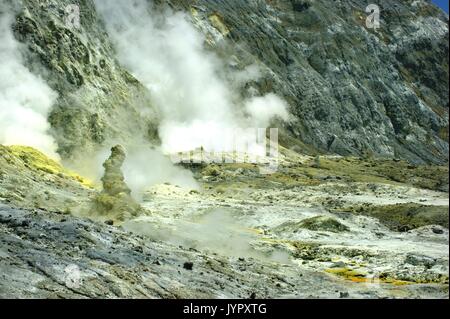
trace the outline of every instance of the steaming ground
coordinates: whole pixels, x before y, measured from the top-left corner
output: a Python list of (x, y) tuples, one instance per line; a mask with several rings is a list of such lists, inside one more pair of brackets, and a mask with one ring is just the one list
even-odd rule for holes
[[(253, 258), (262, 262), (277, 262), (296, 266), (313, 271), (321, 271), (337, 275), (351, 282), (365, 283), (386, 281), (394, 286), (431, 282), (445, 284), (448, 280), (448, 229), (438, 225), (428, 225), (403, 233), (392, 231), (373, 217), (334, 212), (319, 205), (322, 199), (327, 197), (327, 192), (318, 187), (302, 188), (302, 195), (298, 196), (299, 188), (284, 189), (278, 185), (263, 190), (255, 189), (251, 184), (218, 188), (204, 185), (203, 193), (188, 192), (179, 187), (171, 185), (158, 186), (148, 193), (144, 205), (150, 211), (149, 215), (124, 224), (125, 229), (179, 245), (215, 254), (245, 258)], [(415, 201), (419, 192), (413, 188), (398, 190), (394, 187), (378, 198), (382, 202), (389, 198), (392, 204)], [(422, 202), (427, 197), (431, 202), (439, 199), (445, 200), (449, 197), (438, 192), (422, 192)], [(330, 183), (329, 187), (344, 187), (351, 194), (347, 185)], [(398, 199), (405, 191), (409, 193), (409, 198)], [(309, 203), (305, 201), (309, 198), (319, 197)]]
[[(196, 190), (166, 182), (153, 185), (142, 194), (143, 213), (136, 218), (122, 222), (111, 220), (113, 216), (92, 214), (78, 219), (76, 208), (88, 203), (100, 191), (86, 186), (60, 168), (27, 157), (29, 150), (13, 149), (1, 146), (0, 159), (0, 237), (0, 268), (3, 275), (0, 285), (0, 296), (5, 297), (76, 297), (247, 298), (252, 295), (261, 298), (291, 297), (296, 298), (448, 298), (448, 181), (445, 167), (414, 167), (404, 162), (334, 157), (322, 157), (319, 162), (309, 157), (284, 155), (277, 173), (261, 175), (257, 166), (250, 164), (194, 165), (191, 173), (198, 186)], [(73, 287), (73, 280), (80, 277), (83, 283)]]

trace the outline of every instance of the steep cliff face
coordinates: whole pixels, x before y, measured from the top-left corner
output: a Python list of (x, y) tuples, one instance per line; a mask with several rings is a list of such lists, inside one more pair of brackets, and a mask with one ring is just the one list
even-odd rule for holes
[[(288, 100), (296, 120), (290, 125), (285, 125), (286, 134), (323, 151), (342, 154), (357, 154), (372, 153), (380, 155), (400, 157), (417, 162), (444, 162), (448, 157), (448, 16), (426, 1), (377, 1), (381, 11), (380, 29), (375, 31), (366, 27), (366, 1), (320, 1), (298, 0), (246, 1), (230, 0), (206, 1), (171, 1), (176, 8), (192, 9), (197, 19), (208, 22), (223, 34), (225, 41), (240, 47), (233, 52), (243, 64), (256, 59), (269, 69), (266, 78), (258, 84), (260, 91), (273, 90)], [(223, 50), (223, 40), (211, 36), (213, 47)]]
[[(28, 67), (36, 73), (42, 74), (49, 85), (58, 94), (58, 98), (49, 117), (49, 121), (53, 130), (52, 134), (59, 145), (58, 151), (63, 158), (68, 158), (77, 153), (89, 154), (98, 146), (109, 140), (123, 141), (135, 137), (151, 140), (155, 139), (157, 116), (149, 100), (148, 91), (115, 61), (115, 53), (101, 22), (98, 18), (92, 1), (52, 1), (25, 0), (20, 4), (9, 5), (15, 8), (16, 18), (12, 26), (16, 38), (27, 45), (28, 51), (24, 54), (28, 61)], [(67, 22), (70, 5), (79, 5), (81, 16), (79, 28), (75, 23), (71, 25)]]
[[(448, 16), (426, 1), (378, 1), (381, 11), (381, 25), (377, 32), (366, 27), (366, 1), (354, 0), (343, 1), (275, 0), (194, 0), (157, 0), (157, 4), (188, 12), (194, 24), (206, 34), (207, 45), (228, 63), (230, 69), (241, 69), (257, 61), (265, 70), (263, 78), (248, 84), (245, 90), (252, 87), (260, 93), (275, 92), (289, 103), (293, 119), (290, 123), (279, 123), (282, 143), (300, 152), (316, 151), (349, 155), (373, 154), (390, 157), (399, 157), (415, 162), (441, 163), (448, 161)], [(92, 0), (26, 0), (18, 7), (16, 20), (13, 26), (16, 38), (27, 45), (30, 53), (27, 57), (29, 66), (44, 74), (47, 81), (59, 96), (49, 119), (62, 156), (69, 157), (80, 149), (87, 151), (110, 140), (121, 142), (137, 136), (147, 140), (156, 140), (158, 117), (149, 97), (152, 93), (147, 90), (117, 62), (113, 46)], [(79, 5), (81, 12), (80, 28), (68, 28), (64, 21), (64, 8), (71, 3)]]

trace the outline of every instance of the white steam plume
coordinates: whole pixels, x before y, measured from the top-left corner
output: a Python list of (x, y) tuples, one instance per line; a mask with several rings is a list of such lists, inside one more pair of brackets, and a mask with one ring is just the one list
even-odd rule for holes
[(57, 146), (54, 140), (48, 133), (50, 126), (47, 120), (48, 114), (57, 95), (47, 86), (44, 80), (33, 74), (24, 66), (21, 54), (21, 45), (15, 39), (11, 27), (13, 20), (13, 16), (7, 13), (8, 8), (3, 5), (0, 8), (0, 130), (0, 143), (7, 145), (25, 145), (34, 147), (51, 157), (59, 159), (56, 150)]
[(288, 106), (286, 102), (276, 95), (272, 93), (270, 93), (262, 97), (255, 97), (245, 103), (246, 110), (251, 117), (254, 127), (268, 127), (272, 118), (277, 116), (286, 121), (287, 121), (289, 117), (289, 113), (287, 111)]
[(157, 184), (168, 182), (174, 185), (189, 189), (199, 189), (198, 185), (193, 176), (192, 172), (181, 167), (174, 166), (168, 157), (164, 156), (159, 149), (148, 149), (140, 147), (138, 148), (128, 148), (127, 152), (127, 156), (122, 169), (124, 174), (125, 179), (132, 192), (133, 197), (141, 202), (143, 193), (147, 187)]
[(287, 252), (276, 249), (264, 252), (253, 248), (253, 243), (258, 239), (257, 235), (247, 229), (239, 219), (240, 213), (223, 208), (215, 208), (215, 209), (204, 211), (201, 215), (186, 217), (178, 217), (167, 222), (167, 218), (159, 219), (162, 217), (157, 215), (149, 216), (142, 216), (130, 221), (125, 222), (123, 226), (126, 230), (145, 235), (156, 240), (162, 240), (189, 248), (199, 249), (203, 251), (211, 251), (225, 256), (246, 257), (285, 264), (292, 263)]
[(195, 180), (191, 171), (179, 166), (175, 166), (172, 162), (169, 157), (165, 156), (159, 148), (153, 147), (147, 142), (140, 138), (137, 138), (133, 141), (125, 141), (109, 140), (106, 144), (110, 146), (99, 147), (91, 156), (78, 157), (75, 161), (65, 162), (67, 166), (92, 180), (99, 185), (101, 184), (101, 178), (104, 173), (103, 163), (108, 159), (111, 153), (110, 145), (120, 144), (125, 147), (126, 157), (122, 167), (122, 171), (127, 184), (131, 189), (133, 198), (142, 202), (144, 192), (149, 188), (157, 184), (168, 183), (188, 189), (199, 189), (198, 183)]
[[(156, 12), (145, 0), (122, 1), (102, 0), (95, 0), (96, 8), (105, 21), (108, 32), (115, 42), (119, 61), (150, 90), (156, 106), (160, 109), (162, 116), (159, 131), (162, 142), (162, 150), (169, 153), (196, 149), (201, 146), (207, 151), (228, 151), (229, 137), (225, 133), (228, 129), (258, 125), (262, 127), (269, 125), (270, 119), (276, 116), (287, 119), (287, 104), (273, 94), (262, 97), (256, 97), (246, 101), (240, 100), (234, 89), (219, 75), (223, 67), (216, 55), (204, 49), (205, 36), (194, 27), (185, 13), (175, 13), (168, 9), (163, 13)], [(236, 73), (235, 82), (244, 82), (259, 75), (259, 71), (255, 66), (251, 66), (248, 71)], [(250, 120), (244, 116), (246, 110)]]

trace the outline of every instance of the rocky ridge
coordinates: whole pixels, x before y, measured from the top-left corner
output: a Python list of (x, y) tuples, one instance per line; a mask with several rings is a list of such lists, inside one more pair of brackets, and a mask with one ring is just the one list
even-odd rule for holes
[[(276, 124), (282, 129), (281, 144), (302, 153), (321, 152), (348, 155), (372, 154), (380, 156), (401, 158), (418, 163), (445, 163), (448, 158), (448, 16), (427, 1), (379, 1), (381, 12), (381, 27), (376, 32), (366, 27), (366, 2), (362, 1), (257, 0), (195, 1), (158, 0), (150, 3), (160, 7), (168, 6), (188, 13), (194, 24), (205, 34), (207, 46), (213, 50), (233, 69), (240, 70), (255, 62), (264, 70), (263, 79), (247, 83), (242, 94), (275, 92), (287, 100), (294, 116), (291, 122)], [(16, 38), (27, 45), (29, 66), (43, 73), (48, 83), (60, 95), (50, 118), (61, 156), (71, 158), (80, 149), (94, 151), (97, 146), (112, 140), (127, 141), (136, 136), (144, 140), (157, 141), (158, 107), (151, 104), (151, 94), (117, 62), (112, 44), (92, 1), (52, 0), (43, 1), (25, 0), (17, 6), (17, 15), (14, 27)], [(69, 28), (65, 23), (64, 7), (69, 4), (79, 5), (82, 16), (80, 28)]]

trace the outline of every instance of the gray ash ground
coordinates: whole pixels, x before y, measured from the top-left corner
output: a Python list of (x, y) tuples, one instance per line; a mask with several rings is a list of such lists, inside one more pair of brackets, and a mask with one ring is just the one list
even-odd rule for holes
[[(36, 298), (231, 298), (249, 298), (253, 293), (258, 298), (278, 298), (282, 297), (301, 298), (337, 298), (343, 295), (356, 298), (375, 298), (398, 294), (407, 294), (411, 297), (446, 297), (448, 285), (422, 284), (399, 286), (382, 284), (376, 289), (372, 289), (370, 284), (361, 285), (340, 280), (326, 274), (303, 269), (292, 263), (269, 262), (256, 258), (223, 256), (213, 253), (151, 240), (143, 236), (127, 232), (120, 228), (67, 215), (40, 211), (28, 211), (15, 209), (2, 205), (0, 209), (1, 235), (0, 265), (1, 275), (0, 296), (5, 297)], [(192, 263), (192, 268), (183, 266), (187, 263)], [(78, 282), (71, 280), (75, 276)]]
[[(52, 180), (53, 173), (24, 169), (15, 171), (18, 177), (30, 178), (33, 189), (41, 188), (51, 193), (52, 204), (45, 209), (46, 203), (26, 196), (22, 198), (10, 190), (17, 188), (11, 179), (2, 179), (3, 199), (0, 208), (0, 296), (26, 298), (250, 298), (383, 298), (448, 298), (448, 193), (441, 190), (441, 175), (437, 175), (438, 182), (418, 169), (410, 181), (398, 182), (364, 170), (363, 182), (356, 171), (343, 169), (341, 159), (323, 157), (320, 169), (311, 166), (312, 158), (296, 159), (284, 164), (276, 175), (259, 175), (254, 168), (237, 165), (212, 165), (194, 171), (200, 189), (191, 190), (168, 184), (155, 185), (143, 194), (143, 214), (123, 222), (111, 216), (80, 213), (80, 208), (64, 209), (63, 203), (78, 202), (80, 207), (99, 190), (90, 188), (84, 191), (81, 184), (75, 187), (72, 180), (57, 190), (47, 181)], [(392, 206), (397, 214), (404, 213), (395, 221), (409, 227), (402, 231), (388, 226)], [(362, 160), (348, 159), (352, 168), (366, 164)], [(394, 163), (400, 175), (404, 172), (400, 163)], [(340, 163), (338, 171), (330, 168), (332, 163)], [(13, 171), (6, 170), (4, 176), (13, 176)], [(435, 190), (427, 189), (428, 185), (436, 185)], [(411, 186), (411, 180), (422, 185)], [(334, 178), (321, 178), (325, 173)]]

